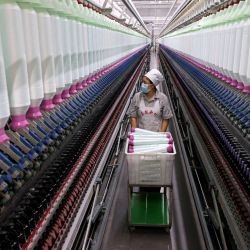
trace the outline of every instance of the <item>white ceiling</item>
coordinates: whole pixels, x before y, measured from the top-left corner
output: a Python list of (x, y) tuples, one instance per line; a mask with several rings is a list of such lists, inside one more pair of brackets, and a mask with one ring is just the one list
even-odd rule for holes
[[(185, 0), (131, 0), (131, 1), (149, 30), (153, 35), (157, 36), (165, 25), (170, 21), (175, 12), (178, 8)], [(127, 9), (122, 0), (87, 0), (91, 2), (94, 2), (103, 8), (112, 8), (112, 15), (113, 15), (119, 18), (125, 18), (127, 23), (129, 23), (136, 27), (140, 28), (141, 25), (136, 20), (131, 12)]]
[[(184, 0), (131, 0), (138, 11), (142, 19), (145, 23), (149, 30), (154, 32), (153, 33), (157, 36), (159, 34), (163, 27), (171, 18), (177, 9), (183, 1)], [(112, 0), (115, 2), (121, 7), (124, 7), (123, 2), (120, 0)], [(129, 11), (126, 8), (125, 11), (128, 15), (131, 15)]]
[(208, 15), (217, 11), (222, 7), (231, 2), (231, 0), (83, 0), (93, 3), (100, 8), (103, 13), (110, 15), (116, 18), (117, 21), (127, 25), (146, 35), (152, 34), (156, 37), (161, 37), (175, 30), (201, 19), (204, 15)]

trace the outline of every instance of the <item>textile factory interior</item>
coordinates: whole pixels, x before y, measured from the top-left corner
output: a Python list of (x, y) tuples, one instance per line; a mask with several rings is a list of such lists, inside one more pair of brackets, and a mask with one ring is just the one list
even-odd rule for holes
[[(228, 250), (250, 250), (250, 0), (28, 0), (0, 0), (0, 250), (54, 249), (115, 250)], [(148, 129), (147, 125), (157, 121), (162, 126), (158, 130)], [(146, 104), (153, 105), (149, 113)], [(136, 96), (142, 99), (136, 105)]]

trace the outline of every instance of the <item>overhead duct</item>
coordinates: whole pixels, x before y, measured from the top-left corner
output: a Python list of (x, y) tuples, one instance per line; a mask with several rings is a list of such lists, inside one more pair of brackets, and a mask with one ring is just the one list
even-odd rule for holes
[(144, 22), (141, 17), (134, 5), (131, 0), (122, 0), (123, 3), (128, 9), (135, 17), (148, 34), (150, 34), (150, 33)]

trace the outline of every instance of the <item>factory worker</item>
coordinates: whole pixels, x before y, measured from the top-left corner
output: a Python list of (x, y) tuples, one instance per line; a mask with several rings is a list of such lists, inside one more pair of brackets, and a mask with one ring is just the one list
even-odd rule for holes
[(161, 73), (156, 69), (151, 69), (143, 78), (143, 82), (141, 85), (141, 91), (135, 94), (133, 98), (129, 109), (128, 114), (130, 118), (132, 128), (137, 128), (137, 127), (148, 130), (159, 132), (164, 132), (168, 129), (169, 120), (172, 116), (172, 114), (167, 96), (155, 88), (159, 83), (163, 81), (163, 77)]

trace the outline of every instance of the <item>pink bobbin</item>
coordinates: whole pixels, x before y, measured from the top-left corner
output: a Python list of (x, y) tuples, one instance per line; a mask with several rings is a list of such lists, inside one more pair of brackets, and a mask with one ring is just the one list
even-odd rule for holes
[(14, 129), (19, 129), (28, 127), (29, 124), (27, 120), (26, 121), (26, 116), (24, 115), (15, 115), (17, 116), (12, 116), (11, 119), (10, 127)]
[(244, 84), (242, 82), (238, 82), (236, 88), (236, 89), (243, 90), (244, 88)]
[(57, 104), (55, 105), (59, 104), (62, 104), (64, 101), (61, 96), (61, 94), (56, 94), (53, 98), (53, 104)]
[(169, 145), (167, 148), (167, 152), (169, 153), (173, 153), (173, 145)]
[(9, 142), (9, 138), (6, 134), (4, 128), (0, 128), (0, 144), (3, 144), (7, 142), (8, 140)]
[(228, 77), (227, 78), (226, 83), (230, 85), (231, 85), (231, 84), (233, 80), (232, 78)]
[(53, 100), (43, 100), (41, 104), (41, 109), (45, 111), (50, 111), (50, 110), (54, 109), (54, 105), (52, 101)]
[(42, 117), (42, 113), (40, 111), (40, 107), (30, 107), (27, 112), (26, 115), (28, 119), (36, 120), (41, 118)]
[(70, 92), (69, 94), (69, 89), (65, 89), (62, 93), (61, 97), (64, 99), (67, 99), (71, 97)]
[(83, 84), (83, 81), (76, 84), (76, 90), (79, 91), (83, 89), (84, 88), (82, 82)]
[(235, 80), (231, 80), (233, 81), (229, 84), (232, 85), (230, 86), (237, 87), (238, 83), (238, 81), (234, 79)]
[(250, 94), (250, 86), (245, 86), (243, 90), (244, 93)]
[(76, 94), (77, 93), (76, 84), (72, 84), (69, 90), (69, 94), (72, 95)]

